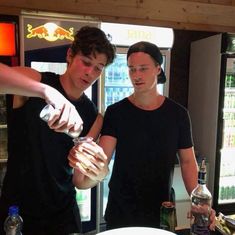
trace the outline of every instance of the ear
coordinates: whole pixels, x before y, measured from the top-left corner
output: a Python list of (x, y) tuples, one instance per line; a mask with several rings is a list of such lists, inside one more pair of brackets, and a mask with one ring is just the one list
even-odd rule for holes
[(160, 65), (157, 65), (156, 67), (157, 75), (159, 75), (160, 74), (162, 69)]
[(72, 51), (70, 47), (67, 51), (66, 60), (68, 64), (70, 64), (72, 60), (73, 56), (72, 55)]

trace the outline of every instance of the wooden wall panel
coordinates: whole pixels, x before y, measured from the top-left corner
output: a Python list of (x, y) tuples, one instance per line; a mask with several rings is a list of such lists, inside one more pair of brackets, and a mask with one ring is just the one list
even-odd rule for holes
[(190, 45), (192, 41), (198, 40), (217, 34), (216, 32), (193, 31), (185, 30), (174, 30), (174, 36), (175, 38), (173, 47), (171, 51), (171, 55), (170, 78), (170, 82), (169, 97), (186, 107), (188, 106), (188, 92), (189, 72), (190, 50)]
[(21, 9), (41, 11), (48, 11), (73, 14), (94, 16), (100, 20), (104, 21), (124, 23), (130, 23), (148, 25), (170, 27), (177, 29), (197, 30), (223, 32), (235, 32), (235, 0), (187, 0), (123, 0), (68, 0), (64, 1), (56, 0), (40, 0), (1, 0), (0, 6), (0, 10), (4, 9), (7, 10), (12, 9), (13, 12), (20, 12)]

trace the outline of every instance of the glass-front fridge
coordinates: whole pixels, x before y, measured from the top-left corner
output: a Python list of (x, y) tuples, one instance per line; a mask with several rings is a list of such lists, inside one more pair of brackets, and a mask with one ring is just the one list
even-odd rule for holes
[[(35, 15), (27, 14), (27, 12), (23, 12), (21, 18), (21, 63), (25, 65), (33, 68), (41, 72), (47, 71), (59, 74), (63, 74), (67, 67), (66, 57), (67, 51), (73, 40), (74, 35), (81, 27), (86, 25), (94, 27), (99, 27), (99, 22), (90, 20), (90, 21), (81, 20), (72, 18), (68, 15), (65, 19), (63, 15), (57, 14), (53, 14), (53, 16), (49, 14), (43, 15), (35, 13)], [(96, 186), (91, 189), (83, 190), (76, 190), (76, 200), (79, 207), (82, 223), (82, 234), (96, 229)], [(97, 103), (97, 82), (92, 87), (88, 88), (85, 92), (88, 97), (93, 100), (96, 105)], [(47, 30), (51, 30), (48, 34), (42, 33)], [(48, 26), (54, 26), (49, 28)]]
[(217, 213), (221, 212), (226, 215), (235, 214), (235, 34), (220, 33), (213, 36), (192, 42), (191, 46), (190, 59), (189, 97), (188, 103), (188, 107), (192, 122), (192, 129), (195, 148), (201, 155), (205, 156), (208, 163), (208, 179), (207, 184), (213, 196), (213, 207)]
[[(96, 192), (96, 188), (83, 190), (78, 190), (80, 189), (75, 188), (76, 192), (76, 199), (79, 209), (82, 222), (82, 231), (85, 232), (90, 231), (95, 229), (95, 218), (96, 212), (95, 214)], [(26, 64), (28, 65), (36, 70), (40, 72), (53, 72), (58, 74), (62, 74), (66, 71), (67, 63), (65, 62), (50, 62), (50, 58), (49, 60), (47, 56), (47, 61), (42, 61), (38, 58), (39, 61), (35, 58), (31, 62), (31, 58), (30, 54), (34, 54), (34, 52), (30, 52), (30, 53), (26, 53), (26, 56), (28, 63), (30, 60), (30, 64)], [(91, 87), (85, 91), (85, 93), (91, 100), (92, 98), (92, 89)], [(43, 53), (43, 48), (40, 53)], [(37, 51), (36, 55), (39, 52)], [(56, 48), (59, 49), (60, 51), (60, 48)], [(65, 57), (60, 56), (63, 58)]]
[(223, 136), (220, 157), (219, 187), (218, 204), (226, 204), (235, 203), (235, 157), (234, 159), (235, 153), (235, 58), (227, 58), (226, 69), (225, 82), (224, 97), (223, 120)]
[[(117, 47), (117, 52), (116, 57), (113, 63), (106, 68), (100, 81), (100, 86), (101, 90), (100, 94), (101, 100), (101, 110), (103, 114), (108, 106), (121, 100), (126, 97), (130, 96), (133, 92), (133, 88), (130, 80), (128, 71), (126, 54), (129, 47)], [(111, 176), (114, 160), (115, 152), (109, 164), (109, 174), (100, 184), (97, 192), (98, 194), (97, 198), (99, 201), (97, 204), (98, 207), (97, 212), (97, 232), (101, 231), (105, 229), (105, 223), (104, 216), (108, 198), (109, 189), (108, 184)], [(162, 68), (165, 72), (167, 77), (167, 84), (158, 84), (158, 90), (162, 95), (168, 96), (169, 78), (170, 54), (170, 50), (166, 49), (162, 49), (161, 52), (163, 56), (163, 61)]]

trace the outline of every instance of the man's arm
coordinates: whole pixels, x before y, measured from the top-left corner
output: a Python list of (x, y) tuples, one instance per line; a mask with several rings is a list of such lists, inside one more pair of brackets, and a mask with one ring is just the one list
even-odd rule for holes
[(42, 79), (41, 78), (40, 73), (33, 69), (26, 67), (10, 67), (0, 63), (0, 93), (3, 94), (10, 94), (26, 96), (30, 97), (31, 96), (43, 98), (45, 98), (45, 93), (46, 85), (38, 82)]
[[(179, 152), (180, 162), (182, 175), (185, 186), (188, 193), (190, 195), (193, 189), (197, 186), (198, 182), (197, 183), (198, 177), (198, 166), (196, 161), (194, 152), (193, 148), (189, 148), (187, 149), (183, 149), (179, 150)], [(210, 220), (210, 230), (215, 230), (215, 222), (216, 224), (215, 217), (216, 213), (214, 209), (211, 209)]]
[(97, 117), (94, 123), (88, 133), (87, 136), (92, 137), (95, 142), (98, 138), (100, 134), (101, 129), (103, 124), (103, 117), (101, 113), (98, 113)]
[(83, 123), (83, 122), (80, 116), (77, 112), (75, 108), (62, 94), (52, 87), (47, 85), (40, 82), (41, 78), (41, 74), (37, 71), (31, 68), (27, 67), (10, 67), (0, 63), (0, 94), (14, 94), (14, 108), (20, 107), (24, 105), (28, 98), (26, 97), (39, 97), (45, 100), (48, 104), (54, 105), (55, 111), (48, 122), (49, 127), (55, 131), (62, 132), (66, 129), (76, 131), (80, 129)]
[(198, 178), (198, 167), (195, 156), (193, 146), (192, 148), (182, 149), (181, 149), (178, 151), (179, 155), (179, 159), (181, 168), (182, 177), (187, 191), (189, 195), (190, 195), (193, 189), (197, 186)]

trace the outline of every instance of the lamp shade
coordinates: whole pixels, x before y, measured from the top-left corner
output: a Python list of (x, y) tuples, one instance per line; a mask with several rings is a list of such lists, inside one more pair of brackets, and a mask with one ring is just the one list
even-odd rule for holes
[(0, 56), (14, 56), (16, 53), (16, 47), (15, 30), (15, 24), (13, 23), (6, 23), (0, 22)]

